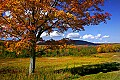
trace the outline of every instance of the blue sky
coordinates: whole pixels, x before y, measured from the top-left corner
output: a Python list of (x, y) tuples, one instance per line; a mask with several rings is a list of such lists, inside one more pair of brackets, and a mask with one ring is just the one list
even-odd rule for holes
[(100, 42), (105, 43), (103, 42), (108, 43), (110, 42), (115, 43), (120, 43), (120, 36), (119, 38), (120, 34), (120, 0), (106, 0), (105, 3), (105, 5), (101, 8), (104, 10), (106, 11), (104, 12), (109, 12), (111, 15), (112, 13), (111, 20), (108, 20), (107, 23), (108, 24), (102, 23), (100, 25), (92, 26), (85, 26), (85, 31), (76, 32), (72, 32), (72, 30), (70, 29), (66, 32), (62, 34), (63, 33), (57, 34), (57, 32), (56, 31), (50, 34), (51, 35), (46, 37), (45, 34), (47, 33), (43, 33), (42, 37), (46, 40), (51, 38), (57, 40), (63, 38), (68, 38), (80, 40), (83, 40), (91, 42), (98, 42), (96, 43)]
[(107, 24), (103, 23), (98, 24), (100, 25), (89, 26), (85, 26), (85, 31), (75, 32), (73, 32), (70, 28), (67, 32), (61, 33), (57, 33), (57, 31), (55, 31), (51, 33), (49, 34), (51, 35), (45, 36), (48, 34), (45, 32), (40, 36), (45, 40), (47, 40), (53, 38), (51, 39), (58, 40), (63, 38), (67, 38), (79, 40), (83, 40), (96, 43), (120, 43), (120, 36), (119, 38), (120, 34), (120, 0), (105, 0), (105, 3), (103, 7), (102, 8), (105, 12), (109, 12), (111, 15), (112, 13), (111, 20), (107, 20)]

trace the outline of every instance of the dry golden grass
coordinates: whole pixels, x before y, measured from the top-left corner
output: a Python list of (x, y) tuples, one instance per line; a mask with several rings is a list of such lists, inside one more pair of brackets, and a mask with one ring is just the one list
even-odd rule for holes
[[(6, 74), (4, 74), (1, 72), (0, 76), (2, 80), (15, 80), (13, 79), (18, 80), (18, 79), (23, 80), (31, 80), (36, 78), (36, 80), (40, 80), (38, 79), (44, 80), (44, 78), (51, 80), (57, 79), (62, 80), (71, 78), (77, 80), (103, 80), (107, 80), (106, 78), (111, 76), (112, 75), (114, 76), (108, 79), (110, 79), (111, 80), (117, 76), (115, 75), (119, 75), (120, 74), (119, 70), (118, 72), (108, 73), (102, 73), (91, 75), (84, 76), (82, 77), (78, 75), (73, 75), (69, 73), (60, 74), (56, 74), (47, 72), (48, 71), (59, 69), (75, 67), (85, 65), (95, 64), (107, 62), (120, 62), (120, 53), (103, 53), (99, 54), (96, 54), (91, 56), (85, 57), (74, 57), (70, 56), (66, 57), (40, 57), (42, 58), (37, 57), (36, 60), (36, 67), (35, 71), (36, 73), (32, 76), (30, 77), (26, 74), (28, 74), (29, 62), (29, 58), (21, 58), (5, 59), (0, 59), (0, 70), (4, 69), (3, 71), (7, 69), (8, 70), (12, 70), (4, 73)], [(14, 71), (16, 73), (13, 73)], [(100, 77), (100, 79), (97, 78)], [(114, 79), (117, 80), (119, 79)], [(118, 76), (117, 78), (119, 78)], [(13, 72), (12, 71), (13, 69)], [(105, 76), (105, 79), (104, 78)]]

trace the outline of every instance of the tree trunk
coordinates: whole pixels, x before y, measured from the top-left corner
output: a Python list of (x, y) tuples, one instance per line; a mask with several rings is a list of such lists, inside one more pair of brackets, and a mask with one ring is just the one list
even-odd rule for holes
[(33, 45), (30, 52), (30, 63), (29, 70), (29, 74), (34, 73), (35, 67), (35, 45)]

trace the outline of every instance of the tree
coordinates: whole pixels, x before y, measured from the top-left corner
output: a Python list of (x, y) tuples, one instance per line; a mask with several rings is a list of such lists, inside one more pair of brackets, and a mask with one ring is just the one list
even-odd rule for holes
[[(102, 22), (106, 22), (107, 19), (110, 19), (110, 14), (106, 12), (104, 12), (101, 8), (104, 4), (104, 0), (0, 0), (0, 35), (1, 39), (4, 38), (13, 38), (17, 40), (19, 40), (16, 45), (16, 48), (20, 47), (20, 46), (26, 44), (30, 54), (31, 56), (30, 60), (30, 64), (29, 73), (34, 73), (35, 65), (35, 52), (36, 42), (42, 37), (40, 37), (43, 32), (47, 32), (49, 33), (55, 30), (62, 32), (66, 31), (70, 28), (72, 28), (73, 31), (77, 31), (84, 30), (84, 26), (88, 25), (97, 25)], [(23, 47), (20, 48), (22, 48), (27, 47), (25, 46)]]

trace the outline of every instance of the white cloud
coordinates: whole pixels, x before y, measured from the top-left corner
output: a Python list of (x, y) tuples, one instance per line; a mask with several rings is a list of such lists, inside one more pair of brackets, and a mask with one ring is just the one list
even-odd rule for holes
[(48, 36), (48, 33), (44, 32), (43, 32), (40, 37), (44, 37)]
[(80, 34), (78, 33), (71, 33), (67, 34), (66, 38), (80, 38)]
[(62, 33), (57, 32), (59, 31), (54, 31), (49, 34), (47, 32), (43, 32), (40, 37), (41, 37), (45, 40), (54, 39), (55, 40), (59, 40), (63, 38), (64, 36), (64, 34)]
[(85, 39), (97, 39), (102, 40), (104, 38), (109, 38), (109, 35), (106, 35), (102, 36), (101, 34), (97, 34), (96, 36), (89, 34), (84, 35), (82, 38)]
[(97, 42), (92, 42), (95, 43), (112, 43), (108, 41), (95, 41)]
[(87, 34), (82, 37), (84, 39), (94, 39), (95, 37), (94, 36), (90, 34)]
[(82, 36), (80, 36), (80, 39), (82, 39)]
[(50, 37), (60, 37), (65, 35), (61, 33), (58, 32), (58, 31), (54, 31), (50, 33)]
[(109, 35), (105, 35), (101, 38), (109, 38)]
[(61, 37), (65, 35), (61, 33), (58, 32), (58, 31), (54, 31), (49, 34), (47, 32), (43, 32), (41, 35), (41, 37)]
[(66, 33), (61, 33), (57, 31), (54, 31), (49, 34), (47, 32), (43, 32), (41, 36), (42, 37), (46, 38), (44, 39), (48, 38), (61, 39), (65, 37), (67, 38), (74, 39), (83, 39), (88, 40), (86, 39), (90, 40), (89, 39), (97, 41), (95, 40), (98, 40), (98, 43), (100, 41), (101, 42), (105, 42), (102, 40), (110, 37), (109, 35), (96, 34), (98, 35), (86, 34), (82, 36), (81, 37), (79, 33), (68, 33), (66, 36)]
[(102, 37), (101, 34), (97, 34), (95, 37), (96, 39), (100, 39)]
[(6, 11), (5, 14), (6, 16), (10, 16), (10, 11)]

